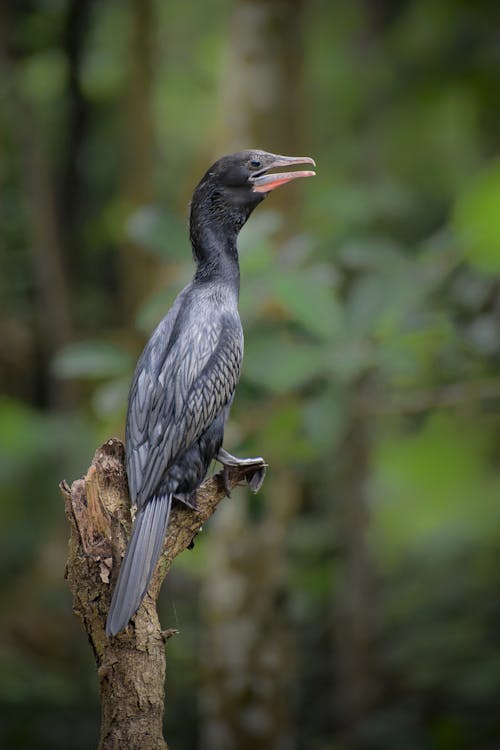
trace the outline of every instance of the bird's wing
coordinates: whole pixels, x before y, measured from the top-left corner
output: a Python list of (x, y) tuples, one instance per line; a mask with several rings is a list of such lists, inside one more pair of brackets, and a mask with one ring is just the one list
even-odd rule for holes
[(167, 346), (160, 325), (147, 346), (138, 364), (131, 389), (127, 419), (127, 468), (132, 501), (141, 507), (157, 489), (168, 466), (206, 430), (232, 397), (238, 381), (242, 356), (243, 341), (239, 318), (225, 314), (206, 317), (195, 325), (179, 326), (181, 333), (176, 335), (176, 323), (168, 322), (170, 336)]

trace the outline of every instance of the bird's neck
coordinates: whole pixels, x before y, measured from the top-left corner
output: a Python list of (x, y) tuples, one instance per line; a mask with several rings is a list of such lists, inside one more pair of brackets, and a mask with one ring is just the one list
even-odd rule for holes
[(194, 278), (199, 283), (217, 282), (227, 285), (239, 295), (240, 274), (237, 247), (237, 231), (207, 223), (194, 226), (192, 221), (190, 234), (193, 251), (197, 266)]

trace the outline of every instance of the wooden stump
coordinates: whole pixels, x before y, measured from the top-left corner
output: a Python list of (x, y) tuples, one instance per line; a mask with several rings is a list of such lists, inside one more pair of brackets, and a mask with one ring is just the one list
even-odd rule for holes
[[(115, 637), (108, 638), (104, 631), (112, 590), (130, 533), (131, 523), (130, 503), (124, 461), (124, 446), (118, 439), (110, 439), (97, 450), (86, 476), (73, 482), (71, 488), (65, 480), (60, 485), (71, 530), (66, 575), (73, 597), (73, 607), (83, 624), (96, 659), (102, 712), (99, 750), (166, 750), (167, 746), (163, 737), (164, 690), (165, 684), (165, 640), (176, 631), (162, 631), (156, 611), (156, 602), (162, 582), (174, 558), (189, 546), (202, 525), (212, 514), (226, 493), (222, 472), (206, 480), (197, 492), (197, 511), (174, 503), (163, 551), (143, 603), (127, 628)], [(231, 489), (252, 475), (253, 469), (233, 468), (228, 474), (228, 484)]]

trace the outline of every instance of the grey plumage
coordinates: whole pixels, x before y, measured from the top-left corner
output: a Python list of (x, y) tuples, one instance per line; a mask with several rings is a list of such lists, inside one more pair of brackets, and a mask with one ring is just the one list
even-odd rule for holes
[(115, 634), (124, 627), (137, 610), (145, 594), (163, 545), (171, 508), (172, 495), (154, 497), (139, 510), (135, 519), (126, 554), (121, 567), (119, 580), (116, 587), (108, 616), (106, 630), (108, 635)]
[[(236, 306), (237, 301), (222, 308), (217, 304), (213, 294), (205, 295), (202, 317), (196, 299), (196, 288), (191, 284), (179, 296), (170, 311), (154, 332), (138, 363), (130, 392), (126, 427), (127, 469), (130, 493), (138, 508), (130, 540), (115, 589), (108, 617), (107, 634), (115, 634), (124, 627), (140, 605), (160, 554), (167, 527), (173, 495), (191, 495), (203, 479), (210, 463), (222, 443), (224, 420), (217, 420), (231, 400), (238, 381), (243, 351), (243, 335)], [(184, 334), (171, 341), (177, 325)]]
[(192, 504), (195, 493), (222, 444), (224, 427), (239, 377), (243, 353), (243, 335), (237, 307), (239, 291), (239, 269), (236, 243), (237, 235), (253, 210), (269, 191), (295, 177), (313, 174), (309, 172), (296, 172), (291, 175), (267, 175), (270, 167), (313, 160), (277, 156), (260, 151), (245, 151), (224, 158), (215, 163), (202, 179), (193, 196), (190, 220), (190, 236), (197, 270), (192, 282), (180, 293), (168, 313), (155, 330), (138, 361), (130, 391), (126, 427), (126, 463), (131, 499), (137, 510), (130, 539), (113, 594), (106, 629), (107, 635), (114, 635), (124, 628), (140, 606), (161, 553), (173, 500)]

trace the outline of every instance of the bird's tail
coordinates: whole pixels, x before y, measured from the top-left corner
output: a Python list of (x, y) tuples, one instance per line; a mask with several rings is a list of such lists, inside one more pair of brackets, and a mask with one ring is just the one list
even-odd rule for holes
[(153, 496), (138, 512), (134, 522), (130, 539), (120, 570), (112, 598), (106, 625), (106, 635), (115, 635), (124, 628), (138, 609), (146, 592), (157, 562), (161, 553), (169, 519), (172, 502), (171, 494), (163, 496)]

